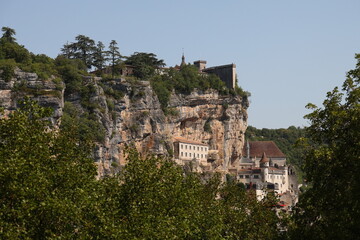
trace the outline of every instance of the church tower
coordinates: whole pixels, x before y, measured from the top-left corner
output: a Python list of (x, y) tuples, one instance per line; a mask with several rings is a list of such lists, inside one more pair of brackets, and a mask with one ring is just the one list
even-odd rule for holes
[(181, 67), (185, 66), (186, 65), (184, 53), (182, 55), (182, 60), (180, 66)]

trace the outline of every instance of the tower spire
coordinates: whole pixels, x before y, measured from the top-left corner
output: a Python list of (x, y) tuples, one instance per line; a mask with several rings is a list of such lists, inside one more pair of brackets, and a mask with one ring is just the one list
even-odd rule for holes
[(186, 65), (184, 53), (184, 49), (183, 48), (182, 56), (182, 60), (180, 66), (182, 66)]

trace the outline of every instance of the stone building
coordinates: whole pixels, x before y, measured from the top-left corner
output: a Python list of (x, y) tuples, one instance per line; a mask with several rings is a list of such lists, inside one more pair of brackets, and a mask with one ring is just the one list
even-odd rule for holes
[(184, 162), (188, 161), (197, 160), (203, 163), (207, 162), (207, 160), (209, 149), (208, 145), (181, 137), (175, 137), (174, 140), (174, 156), (175, 158)]
[(298, 187), (296, 175), (294, 169), (286, 164), (286, 157), (276, 145), (273, 141), (255, 141), (246, 143), (243, 150), (243, 156), (240, 161), (237, 171), (237, 179), (244, 184), (249, 189), (254, 189), (259, 200), (263, 198), (267, 191), (274, 191), (280, 196), (280, 200), (284, 201), (284, 206), (293, 206), (296, 204), (298, 197)]
[(198, 68), (200, 72), (217, 75), (226, 85), (229, 89), (234, 89), (236, 85), (236, 65), (234, 64), (230, 64), (218, 66), (215, 66), (207, 68), (206, 66), (207, 62), (203, 60), (199, 60), (194, 62), (194, 65)]

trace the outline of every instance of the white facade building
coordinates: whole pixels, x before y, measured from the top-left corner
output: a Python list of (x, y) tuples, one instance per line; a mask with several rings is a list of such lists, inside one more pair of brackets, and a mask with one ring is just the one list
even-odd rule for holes
[(209, 148), (207, 144), (203, 144), (203, 143), (191, 140), (186, 139), (182, 137), (175, 137), (174, 140), (174, 155), (175, 159), (180, 161), (181, 163), (188, 162), (195, 160), (196, 160), (200, 163), (204, 163), (203, 164), (207, 163)]

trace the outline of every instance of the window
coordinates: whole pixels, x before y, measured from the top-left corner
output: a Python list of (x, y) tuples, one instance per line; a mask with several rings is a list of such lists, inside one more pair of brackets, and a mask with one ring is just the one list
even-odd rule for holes
[(197, 154), (197, 158), (199, 158), (199, 154)]
[(197, 147), (197, 151), (199, 151), (199, 147)]
[(193, 150), (195, 150), (195, 146), (193, 146)]
[(201, 154), (201, 158), (203, 158), (203, 154)]
[(180, 147), (181, 145), (181, 149), (183, 149), (183, 145), (181, 143)]
[(253, 175), (254, 180), (255, 179), (259, 179), (259, 175)]
[(203, 151), (203, 147), (201, 147), (201, 151)]
[(249, 175), (245, 175), (245, 178), (249, 179), (247, 178), (251, 177)]
[(183, 157), (183, 152), (181, 152), (181, 157)]
[(185, 149), (187, 149), (187, 145), (185, 145)]
[(243, 179), (244, 177), (244, 175), (239, 175), (240, 179)]
[(187, 153), (185, 153), (185, 157), (187, 157)]

